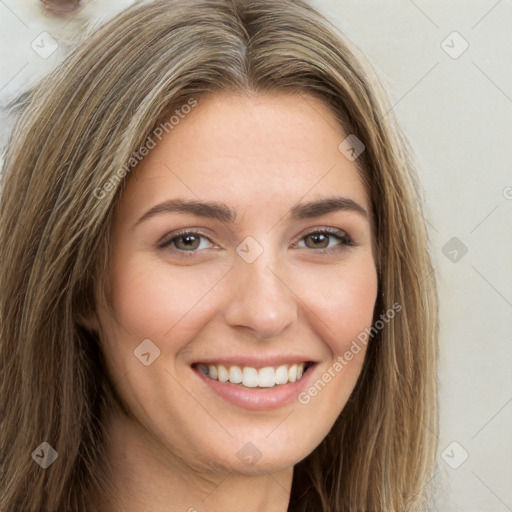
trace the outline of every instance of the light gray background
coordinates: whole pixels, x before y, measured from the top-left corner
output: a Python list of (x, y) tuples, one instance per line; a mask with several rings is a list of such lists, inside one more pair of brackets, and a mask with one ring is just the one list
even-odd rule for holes
[[(441, 312), (441, 333), (440, 386), (441, 424), (438, 479), (441, 485), (438, 510), (450, 512), (512, 512), (512, 168), (510, 152), (512, 145), (512, 4), (510, 0), (455, 1), (395, 0), (391, 1), (311, 0), (312, 4), (329, 17), (365, 54), (387, 86), (395, 112), (414, 148), (427, 203), (426, 213), (431, 239), (431, 246), (440, 288)], [(0, 0), (1, 65), (0, 82), (0, 104), (4, 105), (63, 58), (72, 35), (81, 30), (83, 22), (109, 17), (134, 1), (130, 0), (92, 0), (72, 19), (61, 19), (42, 14), (37, 0)], [(48, 31), (60, 45), (52, 55), (44, 59), (31, 48), (32, 42), (39, 44), (41, 31)], [(4, 144), (12, 123), (4, 114), (0, 124), (0, 146)]]

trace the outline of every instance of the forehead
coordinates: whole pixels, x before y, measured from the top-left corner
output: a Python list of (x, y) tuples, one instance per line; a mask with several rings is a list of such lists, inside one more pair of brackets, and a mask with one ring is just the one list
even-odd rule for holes
[(345, 157), (338, 147), (346, 137), (333, 112), (321, 101), (310, 95), (281, 94), (245, 96), (219, 93), (197, 98), (197, 106), (179, 117), (174, 115), (171, 131), (164, 133), (161, 141), (154, 137), (156, 144), (138, 166), (126, 188), (122, 201), (133, 212), (158, 201), (166, 200), (175, 196), (223, 201), (259, 212), (288, 207), (302, 198), (338, 194), (351, 198), (369, 209), (367, 194), (356, 164)]

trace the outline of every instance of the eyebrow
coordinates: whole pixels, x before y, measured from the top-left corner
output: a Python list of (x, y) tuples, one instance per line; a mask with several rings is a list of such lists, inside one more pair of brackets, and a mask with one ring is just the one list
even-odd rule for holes
[[(135, 224), (135, 226), (159, 214), (176, 213), (189, 213), (201, 217), (216, 219), (222, 222), (233, 223), (236, 221), (237, 214), (236, 210), (223, 203), (215, 202), (201, 201), (178, 199), (171, 199), (154, 206), (143, 215)], [(353, 212), (358, 214), (368, 220), (368, 211), (352, 199), (339, 196), (333, 196), (296, 205), (292, 207), (288, 215), (292, 220), (300, 220), (318, 217), (332, 212), (339, 211)]]

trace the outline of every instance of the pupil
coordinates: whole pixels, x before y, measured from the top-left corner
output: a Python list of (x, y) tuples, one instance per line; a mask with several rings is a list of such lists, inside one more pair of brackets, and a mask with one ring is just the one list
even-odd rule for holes
[[(314, 234), (310, 236), (313, 240), (315, 244), (320, 243), (327, 240), (327, 236), (324, 234)], [(324, 245), (323, 248), (325, 245), (324, 243)]]
[(186, 247), (193, 247), (194, 245), (197, 241), (197, 237), (196, 237), (193, 235), (185, 235), (181, 237), (181, 240)]

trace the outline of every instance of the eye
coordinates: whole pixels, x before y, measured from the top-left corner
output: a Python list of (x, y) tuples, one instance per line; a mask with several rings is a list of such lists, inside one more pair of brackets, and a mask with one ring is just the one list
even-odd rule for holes
[[(334, 252), (341, 249), (341, 246), (353, 246), (354, 244), (345, 232), (341, 230), (332, 228), (323, 228), (318, 230), (312, 231), (300, 239), (305, 241), (306, 246), (298, 245), (302, 248), (311, 249), (320, 254)], [(159, 248), (164, 249), (169, 248), (174, 251), (185, 253), (195, 254), (201, 250), (216, 247), (209, 237), (199, 232), (188, 230), (184, 230), (176, 233), (172, 233), (164, 238), (158, 245)]]
[[(191, 253), (198, 252), (199, 249), (209, 248), (208, 243), (213, 245), (210, 239), (201, 233), (188, 230), (185, 230), (178, 233), (172, 233), (170, 237), (165, 237), (159, 245), (160, 248), (169, 248), (183, 252), (187, 252)], [(200, 239), (206, 240), (207, 242), (202, 244)]]
[[(353, 246), (354, 244), (347, 234), (344, 231), (336, 229), (324, 228), (319, 230), (313, 231), (305, 235), (300, 241), (304, 240), (306, 248), (315, 249), (315, 252), (324, 253), (329, 253), (341, 249), (341, 246)], [(303, 248), (304, 246), (299, 246)]]

